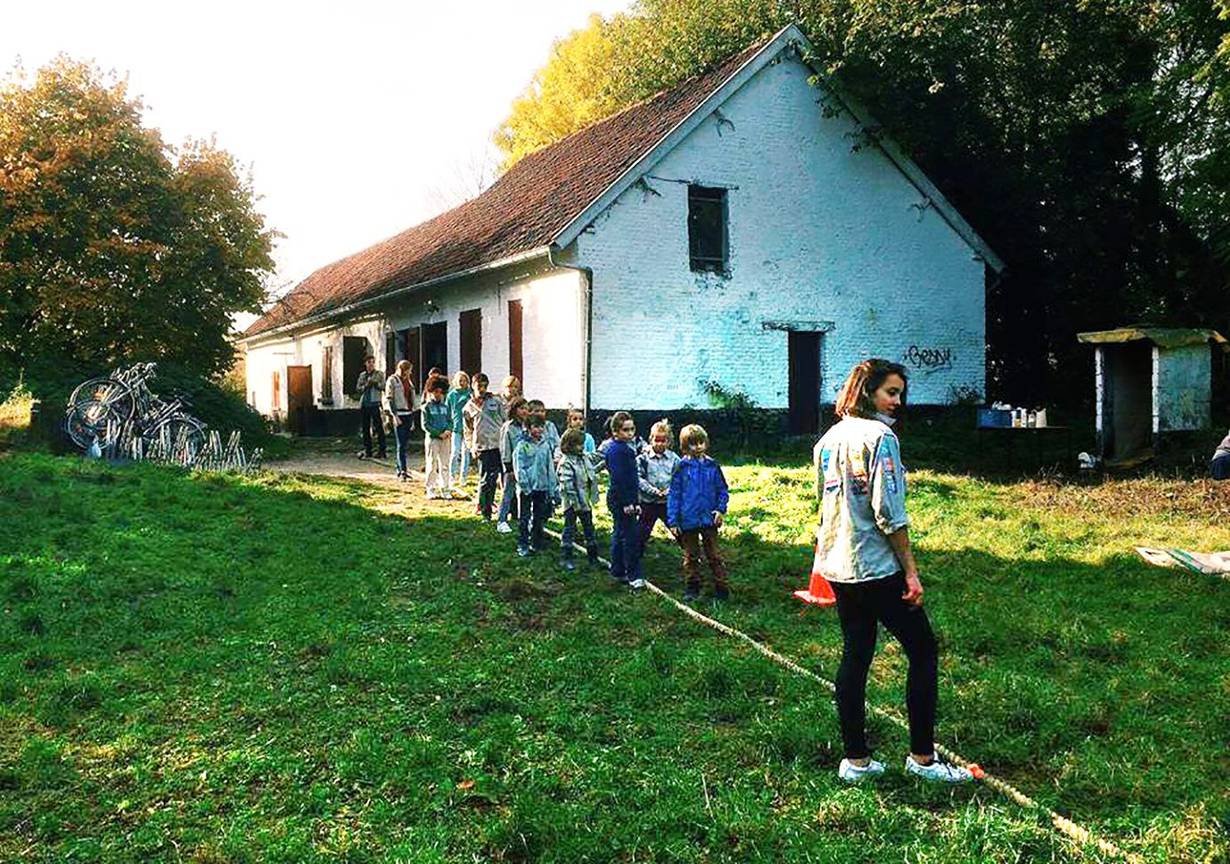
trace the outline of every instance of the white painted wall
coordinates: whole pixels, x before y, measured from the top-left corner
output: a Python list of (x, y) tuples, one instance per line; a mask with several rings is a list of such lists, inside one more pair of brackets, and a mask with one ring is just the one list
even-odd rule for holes
[[(707, 407), (697, 381), (708, 377), (745, 390), (763, 408), (788, 406), (787, 333), (764, 327), (764, 322), (833, 322), (822, 342), (822, 402), (831, 403), (850, 366), (869, 355), (904, 361), (911, 370), (911, 401), (918, 403), (947, 403), (953, 387), (966, 386), (985, 394), (985, 279), (982, 261), (895, 166), (874, 146), (852, 153), (855, 125), (848, 115), (826, 118), (817, 103), (822, 93), (808, 84), (809, 69), (793, 58), (764, 68), (720, 108), (728, 124), (711, 116), (646, 174), (653, 192), (632, 186), (568, 250), (570, 260), (594, 270), (593, 407), (602, 409)], [(687, 181), (728, 187), (731, 278), (692, 273), (688, 266)]]
[[(582, 338), (584, 309), (582, 277), (577, 271), (562, 269), (545, 272), (540, 267), (513, 272), (484, 274), (434, 290), (424, 290), (391, 302), (373, 318), (266, 343), (258, 342), (247, 348), (247, 388), (252, 405), (263, 414), (271, 414), (273, 370), (278, 370), (282, 379), (281, 408), (286, 411), (286, 365), (312, 365), (316, 404), (323, 409), (358, 408), (358, 401), (343, 394), (343, 336), (364, 336), (379, 368), (385, 369), (385, 336), (390, 332), (443, 321), (447, 324), (448, 373), (455, 372), (460, 362), (460, 312), (476, 308), (482, 309), (482, 365), (496, 389), (509, 370), (508, 300), (521, 300), (523, 311), (522, 327), (524, 382), (526, 397), (542, 399), (550, 408), (583, 402)], [(333, 345), (333, 405), (321, 405), (324, 345)]]

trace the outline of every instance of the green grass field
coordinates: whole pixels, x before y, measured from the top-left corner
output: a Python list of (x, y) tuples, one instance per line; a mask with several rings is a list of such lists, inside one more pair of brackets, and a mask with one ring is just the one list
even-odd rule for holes
[[(871, 721), (872, 738), (891, 769), (879, 784), (847, 789), (834, 776), (841, 747), (830, 694), (646, 595), (617, 590), (603, 574), (562, 574), (551, 555), (521, 562), (511, 540), (476, 522), (465, 505), (425, 502), (419, 494), (318, 478), (196, 476), (150, 467), (116, 468), (14, 452), (0, 461), (0, 861), (656, 861), (1015, 862), (1100, 859), (984, 786), (937, 790), (900, 773), (906, 738), (896, 727)], [(1149, 862), (1218, 862), (1230, 853), (1230, 582), (1144, 566), (1130, 548), (1144, 543), (1230, 549), (1230, 487), (1153, 478), (1088, 486), (984, 480), (920, 470), (911, 475), (911, 504), (930, 614), (942, 641), (940, 740)], [(698, 607), (831, 677), (840, 646), (834, 612), (802, 609), (788, 592), (805, 584), (813, 510), (808, 469), (751, 463), (728, 468), (733, 514), (724, 533), (735, 595), (728, 604)], [(869, 699), (895, 707), (903, 689), (905, 662), (893, 643), (881, 643)], [(677, 593), (677, 552), (655, 539), (646, 574)]]

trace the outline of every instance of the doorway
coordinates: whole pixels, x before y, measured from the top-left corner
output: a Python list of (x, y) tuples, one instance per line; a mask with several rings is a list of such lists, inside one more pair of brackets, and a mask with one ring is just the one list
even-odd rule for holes
[(286, 367), (288, 392), (287, 405), (287, 425), (292, 433), (301, 436), (307, 433), (308, 413), (313, 404), (312, 366), (288, 366)]
[(459, 317), (460, 337), (460, 370), (465, 372), (472, 377), (482, 370), (482, 316), (481, 309), (472, 309), (461, 312)]
[(509, 352), (509, 374), (516, 377), (521, 383), (523, 392), (525, 392), (526, 383), (524, 378), (522, 337), (523, 317), (522, 300), (508, 300)]
[(788, 420), (789, 432), (794, 435), (815, 434), (819, 431), (821, 384), (821, 332), (788, 331)]
[(440, 322), (431, 324), (422, 324), (421, 329), (422, 359), (421, 370), (415, 370), (419, 372), (420, 385), (425, 382), (427, 371), (436, 366), (447, 378), (448, 372), (447, 339), (447, 322)]

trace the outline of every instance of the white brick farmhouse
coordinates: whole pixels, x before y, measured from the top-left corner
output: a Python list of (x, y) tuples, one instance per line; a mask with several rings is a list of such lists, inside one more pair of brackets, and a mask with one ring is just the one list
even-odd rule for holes
[(849, 367), (860, 358), (879, 355), (903, 361), (913, 370), (911, 400), (923, 404), (946, 403), (961, 389), (985, 390), (985, 285), (1004, 265), (913, 162), (888, 139), (866, 133), (876, 128), (862, 109), (804, 60), (813, 54), (804, 34), (792, 25), (705, 73), (526, 157), (477, 199), (313, 273), (244, 333), (249, 399), (264, 414), (355, 408), (352, 390), (366, 352), (386, 368), (405, 356), (420, 376), (430, 366), (486, 372), (495, 384), (510, 371), (523, 379), (525, 392), (555, 408), (671, 410), (709, 405), (702, 384), (708, 380), (746, 393), (761, 407), (787, 409), (794, 432), (812, 431)]

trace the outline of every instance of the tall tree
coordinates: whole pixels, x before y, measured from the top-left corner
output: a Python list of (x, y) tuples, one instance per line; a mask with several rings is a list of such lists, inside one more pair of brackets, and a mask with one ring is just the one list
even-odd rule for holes
[[(886, 132), (899, 140), (1009, 264), (1008, 276), (992, 284), (988, 298), (989, 363), (996, 394), (1032, 400), (1061, 391), (1050, 383), (1071, 380), (1089, 361), (1074, 339), (1076, 331), (1143, 320), (1226, 327), (1230, 322), (1230, 73), (1230, 0), (1110, 0), (988, 0), (979, 4), (936, 0), (640, 0), (627, 15), (602, 30), (611, 47), (608, 76), (576, 75), (560, 88), (598, 88), (616, 109), (670, 86), (791, 21), (801, 24), (817, 48), (816, 64), (868, 107)], [(540, 74), (569, 75), (551, 59)]]
[(105, 365), (138, 358), (167, 361), (206, 376), (219, 372), (231, 364), (233, 351), (227, 340), (233, 312), (260, 310), (264, 279), (272, 272), (272, 233), (256, 209), (252, 185), (229, 154), (206, 141), (190, 142), (177, 151), (167, 146), (157, 131), (143, 125), (143, 104), (128, 95), (125, 83), (89, 65), (61, 57), (29, 79), (17, 72), (0, 89), (0, 361), (12, 368), (78, 363)]
[(524, 93), (513, 102), (509, 115), (494, 134), (493, 139), (504, 155), (503, 166), (505, 170), (533, 151), (556, 141), (612, 113), (621, 106), (609, 86), (609, 70), (613, 52), (612, 31), (622, 26), (622, 18), (618, 16), (609, 21), (596, 14), (591, 16), (587, 26), (554, 43), (548, 62), (538, 71)]

